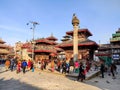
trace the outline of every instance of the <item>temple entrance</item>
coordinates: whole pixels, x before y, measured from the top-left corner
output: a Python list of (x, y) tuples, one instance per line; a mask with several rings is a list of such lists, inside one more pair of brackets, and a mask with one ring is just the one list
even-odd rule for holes
[(36, 61), (41, 60), (49, 59), (49, 54), (43, 53), (36, 53), (35, 55), (35, 59)]

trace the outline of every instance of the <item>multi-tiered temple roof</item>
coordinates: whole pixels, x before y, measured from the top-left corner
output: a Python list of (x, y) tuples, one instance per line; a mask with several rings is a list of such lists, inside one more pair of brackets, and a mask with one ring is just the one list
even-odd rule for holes
[[(50, 56), (54, 56), (58, 54), (56, 53), (59, 52), (63, 49), (61, 49), (57, 47), (56, 48), (57, 42), (56, 43), (57, 39), (58, 38), (56, 38), (52, 35), (46, 38), (39, 38), (34, 41), (34, 51), (35, 59), (38, 59), (36, 60), (41, 59), (49, 59)], [(32, 50), (33, 46), (33, 45), (32, 41), (30, 42), (25, 43), (22, 45), (22, 49), (27, 49), (28, 52), (33, 52), (33, 48)]]
[(120, 29), (119, 27), (118, 32), (117, 30), (115, 34), (112, 34), (112, 38), (110, 39), (110, 43), (115, 43), (116, 41), (116, 43), (120, 42)]
[(53, 41), (57, 41), (58, 39), (57, 38), (53, 36), (53, 34), (50, 35), (52, 36), (45, 38), (48, 40)]
[[(91, 32), (87, 29), (79, 29), (78, 32), (78, 34), (84, 33), (86, 36), (92, 36)], [(73, 30), (71, 31), (66, 32), (66, 34), (73, 36)]]
[[(78, 46), (84, 46), (82, 47), (89, 46), (95, 48), (99, 47), (98, 46), (97, 43), (87, 38), (90, 36), (92, 36), (92, 35), (88, 29), (79, 29), (78, 32)], [(57, 46), (63, 48), (66, 47), (73, 47), (73, 39), (69, 39), (71, 40), (68, 40), (64, 42), (62, 42), (62, 43)], [(69, 35), (73, 36), (73, 31), (70, 31), (66, 32), (67, 35)]]
[(1, 38), (0, 41), (0, 55), (5, 55), (9, 53), (9, 46), (5, 44), (5, 40), (4, 42)]
[(36, 39), (35, 43), (36, 41), (35, 48), (34, 52), (43, 52), (46, 53), (44, 52), (52, 53), (56, 53), (56, 51), (54, 45), (58, 44), (57, 43), (51, 40), (49, 40), (45, 38), (42, 38), (37, 40)]

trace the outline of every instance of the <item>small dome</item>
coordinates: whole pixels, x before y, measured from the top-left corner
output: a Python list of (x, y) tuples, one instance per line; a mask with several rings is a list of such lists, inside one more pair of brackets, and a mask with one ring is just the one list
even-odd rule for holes
[(72, 24), (73, 26), (78, 25), (79, 25), (79, 19), (75, 16), (77, 15), (73, 14)]

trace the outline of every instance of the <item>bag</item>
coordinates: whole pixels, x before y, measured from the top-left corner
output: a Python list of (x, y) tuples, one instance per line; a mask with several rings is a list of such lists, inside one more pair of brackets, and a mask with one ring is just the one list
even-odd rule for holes
[(61, 74), (63, 70), (64, 69), (60, 69)]

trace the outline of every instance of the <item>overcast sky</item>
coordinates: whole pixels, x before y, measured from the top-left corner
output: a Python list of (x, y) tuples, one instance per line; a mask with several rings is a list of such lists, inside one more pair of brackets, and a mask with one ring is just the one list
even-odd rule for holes
[(32, 39), (32, 30), (29, 28), (33, 25), (25, 25), (30, 21), (35, 21), (40, 23), (36, 26), (35, 31), (35, 38), (47, 37), (51, 35), (52, 32), (54, 36), (60, 40), (64, 36), (67, 31), (73, 30), (73, 27), (71, 23), (73, 13), (77, 13), (76, 14), (80, 21), (80, 28), (86, 28), (90, 29), (88, 30), (94, 35), (88, 38), (99, 43), (109, 43), (109, 39), (111, 38), (113, 33), (115, 33), (115, 31), (117, 31), (120, 26), (120, 0), (0, 0), (0, 38), (1, 38), (8, 43), (6, 44), (14, 45), (15, 42), (20, 41), (24, 42), (28, 40)]

